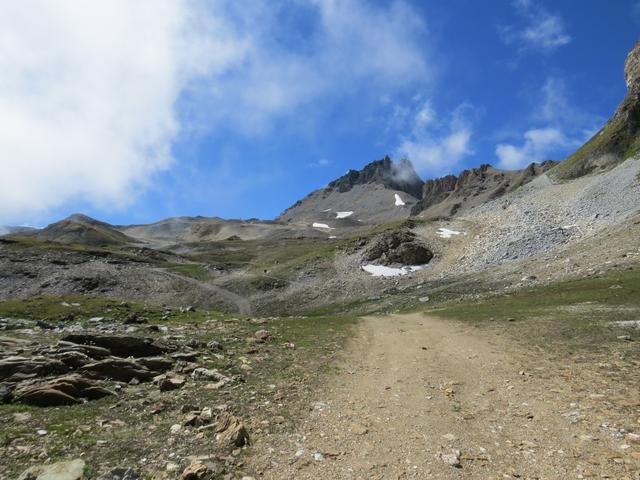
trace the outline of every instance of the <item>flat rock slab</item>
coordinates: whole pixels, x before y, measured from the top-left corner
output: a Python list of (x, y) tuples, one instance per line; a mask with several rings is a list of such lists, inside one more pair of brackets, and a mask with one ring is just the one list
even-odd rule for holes
[(60, 462), (47, 465), (42, 465), (29, 468), (18, 477), (18, 480), (81, 480), (84, 476), (85, 462), (79, 458), (71, 461)]

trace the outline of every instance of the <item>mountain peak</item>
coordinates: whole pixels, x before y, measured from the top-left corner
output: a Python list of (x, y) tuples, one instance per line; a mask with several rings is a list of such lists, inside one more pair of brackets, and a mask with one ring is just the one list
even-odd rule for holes
[(423, 182), (417, 174), (413, 166), (410, 161), (404, 159), (398, 162), (394, 162), (389, 156), (385, 156), (383, 159), (374, 161), (368, 164), (361, 170), (350, 170), (343, 176), (329, 183), (327, 189), (335, 189), (342, 193), (349, 191), (356, 185), (362, 185), (374, 183), (380, 184), (391, 189), (405, 192), (416, 198), (420, 198), (422, 189)]

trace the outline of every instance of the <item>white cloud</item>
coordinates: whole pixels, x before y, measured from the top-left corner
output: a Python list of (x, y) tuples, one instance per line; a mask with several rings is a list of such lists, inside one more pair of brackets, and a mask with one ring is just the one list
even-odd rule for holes
[(563, 155), (578, 147), (594, 134), (603, 119), (575, 107), (570, 101), (566, 84), (562, 79), (555, 77), (549, 77), (541, 89), (541, 95), (535, 99), (536, 106), (531, 115), (531, 120), (536, 126), (528, 129), (523, 133), (519, 142), (513, 143), (501, 143), (497, 145), (495, 151), (499, 161), (498, 166), (502, 168), (511, 169), (521, 168), (532, 162), (537, 162), (552, 159), (558, 159), (557, 155)]
[(534, 0), (517, 0), (513, 2), (517, 12), (523, 18), (523, 22), (519, 25), (512, 25), (501, 28), (502, 39), (508, 44), (518, 44), (522, 49), (526, 47), (548, 51), (552, 51), (559, 47), (570, 43), (573, 38), (567, 33), (563, 18), (558, 14), (550, 13), (542, 4), (538, 3)]
[[(135, 196), (153, 181), (153, 175), (174, 165), (171, 146), (184, 130), (229, 128), (249, 134), (268, 131), (274, 118), (291, 114), (310, 104), (370, 89), (382, 92), (429, 80), (431, 69), (423, 55), (425, 26), (405, 3), (397, 0), (387, 7), (373, 6), (361, 0), (300, 2), (292, 0), (274, 6), (271, 2), (175, 0), (110, 0), (106, 2), (77, 2), (73, 0), (26, 0), (0, 4), (0, 221), (18, 221), (76, 200), (87, 201), (101, 208), (121, 208), (132, 203)], [(282, 19), (294, 9), (306, 14), (312, 23), (298, 38), (283, 39)]]
[[(396, 155), (411, 160), (418, 172), (433, 176), (449, 172), (465, 158), (473, 153), (471, 146), (472, 131), (469, 116), (471, 108), (468, 104), (464, 104), (457, 108), (447, 119), (441, 120), (436, 119), (436, 113), (427, 102), (418, 107), (418, 111), (414, 118), (414, 124), (409, 136), (404, 139), (396, 150)], [(428, 122), (424, 122), (425, 105), (428, 105)]]
[(507, 169), (518, 169), (534, 161), (545, 160), (548, 153), (559, 147), (563, 148), (576, 145), (566, 137), (563, 132), (555, 128), (550, 128), (534, 129), (529, 130), (524, 133), (524, 142), (519, 146), (508, 144), (498, 144), (496, 148), (496, 154), (499, 160), (499, 167)]

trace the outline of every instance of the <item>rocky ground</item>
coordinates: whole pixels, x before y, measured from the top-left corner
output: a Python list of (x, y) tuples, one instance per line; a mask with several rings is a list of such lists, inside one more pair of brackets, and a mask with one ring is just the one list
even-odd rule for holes
[(78, 297), (65, 299), (48, 298), (0, 303), (1, 315), (20, 313), (26, 318), (4, 317), (0, 322), (0, 394), (0, 420), (4, 426), (0, 435), (0, 479), (14, 479), (29, 467), (40, 468), (40, 474), (58, 469), (68, 473), (62, 479), (72, 479), (80, 461), (86, 478), (119, 478), (117, 468), (132, 469), (126, 478), (239, 478), (247, 476), (245, 459), (256, 438), (292, 428), (298, 397), (307, 395), (316, 383), (314, 377), (337, 352), (351, 321), (347, 319), (264, 319), (232, 317), (186, 307), (178, 310)]

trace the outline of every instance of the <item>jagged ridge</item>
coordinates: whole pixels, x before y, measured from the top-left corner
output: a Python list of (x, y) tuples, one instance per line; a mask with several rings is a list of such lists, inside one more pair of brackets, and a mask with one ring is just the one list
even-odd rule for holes
[(514, 190), (527, 183), (556, 165), (554, 161), (549, 160), (541, 163), (533, 163), (521, 170), (498, 170), (487, 164), (483, 164), (478, 168), (463, 170), (458, 176), (452, 175), (426, 181), (424, 185), (420, 201), (412, 208), (412, 214), (427, 217), (451, 216), (458, 212), (494, 199)]

